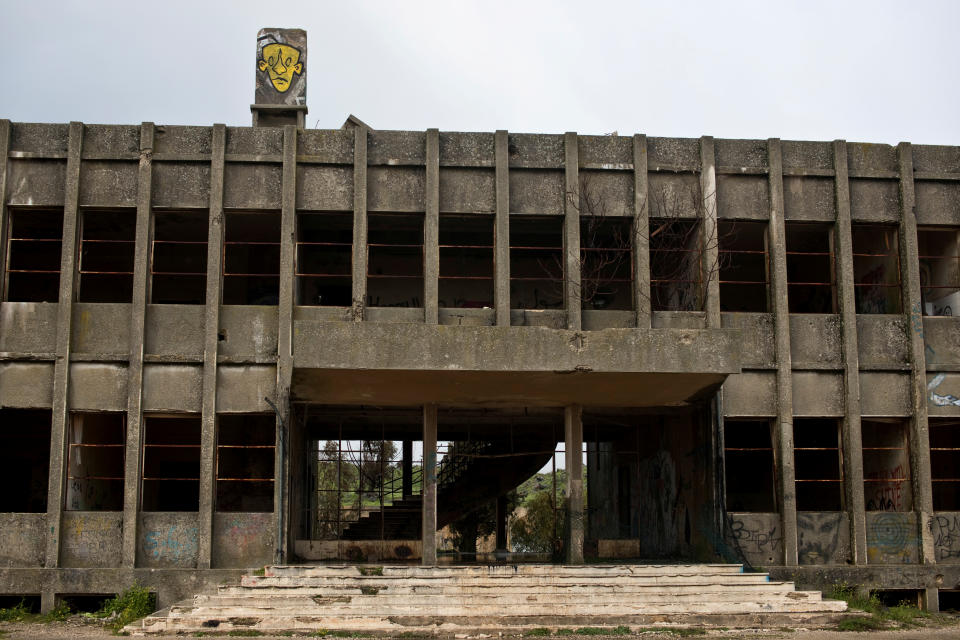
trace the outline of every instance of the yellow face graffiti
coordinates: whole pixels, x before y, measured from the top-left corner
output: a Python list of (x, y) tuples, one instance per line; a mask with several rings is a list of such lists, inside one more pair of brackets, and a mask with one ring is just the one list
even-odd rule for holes
[(259, 71), (267, 71), (272, 84), (277, 91), (282, 93), (288, 91), (294, 75), (302, 72), (303, 64), (299, 63), (300, 51), (293, 47), (283, 44), (271, 43), (262, 48), (261, 59), (258, 63)]

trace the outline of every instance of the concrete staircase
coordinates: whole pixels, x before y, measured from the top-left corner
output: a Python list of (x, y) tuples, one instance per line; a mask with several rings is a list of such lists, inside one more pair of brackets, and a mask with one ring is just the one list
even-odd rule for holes
[(378, 634), (404, 632), (451, 633), (486, 630), (658, 624), (710, 624), (734, 627), (800, 625), (814, 626), (832, 623), (846, 608), (845, 602), (822, 600), (819, 592), (794, 591), (793, 583), (770, 581), (766, 573), (743, 573), (741, 565), (590, 565), (576, 566), (524, 565), (425, 567), (407, 566), (269, 566), (263, 576), (245, 575), (239, 586), (221, 586), (215, 595), (197, 595), (126, 628), (134, 635), (204, 631), (258, 630), (262, 632), (336, 630), (364, 631)]

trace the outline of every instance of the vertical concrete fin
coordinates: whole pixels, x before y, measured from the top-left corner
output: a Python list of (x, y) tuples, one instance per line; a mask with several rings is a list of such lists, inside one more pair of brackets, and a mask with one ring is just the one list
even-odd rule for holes
[(835, 248), (839, 310), (841, 315), (844, 365), (845, 403), (845, 415), (842, 433), (846, 505), (851, 521), (851, 548), (854, 564), (863, 565), (867, 563), (866, 529), (861, 432), (858, 343), (855, 299), (849, 178), (846, 141), (838, 140), (833, 143), (834, 156), (836, 214), (835, 235)]
[(72, 324), (72, 307), (74, 295), (77, 247), (79, 230), (78, 211), (79, 190), (84, 124), (72, 121), (69, 126), (67, 163), (64, 196), (64, 209), (59, 291), (57, 315), (56, 353), (53, 390), (51, 433), (50, 466), (47, 509), (47, 524), (49, 531), (46, 547), (46, 568), (59, 567), (59, 555), (64, 494), (67, 479), (68, 413), (68, 395)]
[(210, 568), (212, 552), (212, 527), (216, 488), (215, 469), (216, 399), (220, 298), (221, 299), (224, 220), (223, 201), (226, 134), (224, 124), (215, 124), (212, 130), (208, 230), (203, 367), (203, 387), (201, 425), (201, 462), (200, 475), (198, 569)]
[(504, 130), (496, 130), (494, 140), (496, 202), (494, 242), (495, 249), (494, 264), (495, 291), (494, 291), (496, 326), (509, 326), (511, 322), (510, 315), (510, 232), (509, 209), (509, 152), (508, 133)]
[(149, 280), (149, 262), (152, 231), (152, 157), (155, 131), (153, 123), (146, 122), (141, 125), (140, 138), (140, 153), (137, 189), (137, 211), (133, 284), (133, 296), (131, 308), (128, 376), (127, 423), (125, 466), (122, 564), (126, 567), (135, 567), (138, 529), (137, 516), (140, 502), (141, 446), (143, 429), (142, 410), (143, 370), (146, 307), (151, 284)]
[(703, 211), (701, 230), (703, 247), (702, 278), (705, 285), (703, 307), (706, 314), (706, 327), (711, 328), (720, 328), (719, 269), (719, 245), (715, 150), (714, 139), (709, 136), (702, 136), (700, 140), (700, 152), (701, 156), (700, 187)]
[[(7, 119), (0, 119), (0, 157), (0, 265), (6, 265), (6, 254), (7, 242), (5, 241), (8, 236), (7, 229), (9, 222), (9, 214), (7, 204), (7, 169), (11, 138), (11, 122)], [(0, 301), (6, 300), (6, 277), (0, 277)]]
[(365, 125), (354, 128), (354, 212), (352, 262), (352, 316), (354, 321), (364, 320), (367, 294), (367, 155), (368, 129)]
[(437, 526), (437, 433), (438, 411), (437, 405), (433, 404), (423, 405), (423, 460), (422, 483), (422, 565), (427, 566), (435, 566), (437, 562), (437, 540), (436, 536)]
[(652, 327), (649, 239), (649, 191), (648, 168), (647, 137), (642, 134), (635, 134), (633, 138), (634, 190), (633, 259), (633, 296), (636, 315), (636, 326), (642, 329)]
[(564, 226), (564, 240), (563, 244), (564, 256), (564, 304), (566, 309), (568, 330), (581, 330), (582, 312), (580, 230), (580, 198), (578, 138), (576, 132), (567, 132), (564, 137), (565, 155)]
[(439, 246), (439, 133), (437, 129), (428, 129), (426, 133), (426, 145), (425, 156), (426, 160), (425, 195), (424, 241), (423, 256), (424, 313), (426, 324), (437, 324), (439, 320), (438, 302)]
[(583, 564), (583, 552), (585, 532), (583, 505), (583, 484), (582, 451), (583, 440), (582, 407), (578, 405), (568, 405), (564, 411), (565, 443), (565, 464), (567, 472), (567, 484), (565, 498), (567, 518), (566, 527), (566, 564)]

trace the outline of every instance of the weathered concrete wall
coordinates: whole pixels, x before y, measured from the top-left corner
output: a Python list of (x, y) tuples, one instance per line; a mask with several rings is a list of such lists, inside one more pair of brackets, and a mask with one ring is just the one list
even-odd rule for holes
[(907, 323), (903, 316), (860, 314), (857, 318), (858, 357), (861, 368), (882, 368), (896, 369), (909, 367), (910, 359)]
[(122, 533), (122, 512), (74, 512), (68, 511), (63, 513), (61, 551), (60, 564), (65, 567), (121, 567)]
[(43, 567), (45, 563), (46, 549), (46, 513), (0, 513), (0, 567)]
[(223, 308), (220, 314), (220, 339), (218, 345), (218, 354), (232, 360), (242, 360), (256, 362), (270, 362), (276, 360), (278, 327), (278, 310), (276, 306), (259, 306), (231, 305)]
[(725, 531), (725, 543), (751, 565), (764, 567), (783, 563), (783, 536), (780, 516), (776, 513), (728, 513)]
[(272, 366), (245, 366), (221, 365), (217, 372), (217, 401), (216, 408), (218, 413), (243, 412), (272, 412), (271, 407), (263, 400), (266, 396), (276, 403), (276, 368)]
[(844, 384), (841, 373), (823, 371), (794, 371), (792, 377), (792, 387), (794, 410), (794, 415), (815, 417), (822, 416), (843, 416), (845, 412), (844, 397)]
[(70, 365), (70, 373), (71, 383), (68, 389), (68, 405), (71, 409), (89, 411), (125, 411), (127, 407), (127, 392), (128, 372), (126, 364), (90, 362), (75, 362)]
[(276, 538), (276, 523), (273, 513), (215, 513), (213, 519), (213, 550), (212, 563), (215, 568), (236, 568), (261, 566), (273, 561)]
[(158, 357), (181, 357), (198, 361), (202, 360), (204, 322), (203, 307), (199, 305), (148, 305), (146, 312), (144, 350), (146, 355)]
[(917, 563), (919, 556), (919, 535), (916, 514), (912, 512), (866, 512), (868, 562), (872, 564), (904, 564)]
[(130, 304), (114, 304), (74, 303), (71, 342), (72, 350), (78, 354), (110, 354), (120, 358), (127, 358), (129, 351), (129, 332)]
[(729, 376), (724, 384), (724, 407), (725, 415), (731, 417), (766, 417), (776, 415), (776, 377), (773, 372), (761, 371), (745, 371), (742, 373)]
[(839, 369), (843, 365), (842, 346), (842, 327), (840, 317), (835, 315), (802, 314), (804, 315), (791, 315), (790, 320), (791, 357), (794, 369)]
[(925, 343), (925, 359), (927, 366), (944, 364), (949, 365), (960, 361), (960, 318), (954, 317), (924, 317), (923, 322), (923, 332)]
[(144, 411), (200, 412), (202, 403), (202, 368), (198, 366), (165, 364), (146, 364), (143, 369), (144, 388), (143, 393), (143, 405)]
[(136, 554), (136, 563), (138, 567), (177, 568), (195, 568), (197, 564), (199, 543), (198, 513), (142, 513), (139, 520), (138, 531), (138, 542)]
[(29, 354), (53, 353), (55, 349), (57, 315), (58, 305), (50, 303), (4, 302), (0, 306), (0, 351)]
[(850, 558), (850, 531), (849, 514), (845, 512), (797, 512), (799, 563), (804, 564), (826, 565), (831, 564), (846, 564)]
[(26, 408), (50, 408), (52, 405), (54, 365), (49, 363), (15, 362), (0, 363), (0, 406)]
[(861, 399), (861, 415), (879, 417), (908, 416), (912, 414), (912, 405), (910, 395), (910, 377), (905, 373), (869, 371), (862, 371), (860, 377)]
[(306, 560), (314, 561), (319, 560), (341, 560), (345, 558), (355, 562), (402, 561), (421, 558), (422, 542), (418, 540), (363, 541), (323, 541), (301, 540), (296, 541), (294, 550), (297, 557)]
[(776, 361), (773, 320), (773, 314), (755, 313), (722, 313), (721, 318), (721, 327), (739, 329), (742, 337), (741, 344), (741, 366), (745, 368), (773, 368)]
[(960, 563), (960, 512), (936, 512), (929, 520), (928, 525), (932, 534), (937, 563)]

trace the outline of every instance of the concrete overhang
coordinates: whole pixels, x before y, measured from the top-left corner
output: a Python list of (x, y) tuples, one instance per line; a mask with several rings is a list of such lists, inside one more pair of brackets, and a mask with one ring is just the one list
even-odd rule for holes
[(611, 329), (583, 332), (532, 327), (473, 327), (396, 323), (296, 322), (294, 336), (294, 369), (291, 393), (292, 400), (333, 404), (415, 405), (425, 403), (495, 406), (554, 406), (576, 403), (599, 406), (683, 406), (715, 391), (730, 373), (739, 373), (741, 334), (737, 329)]

